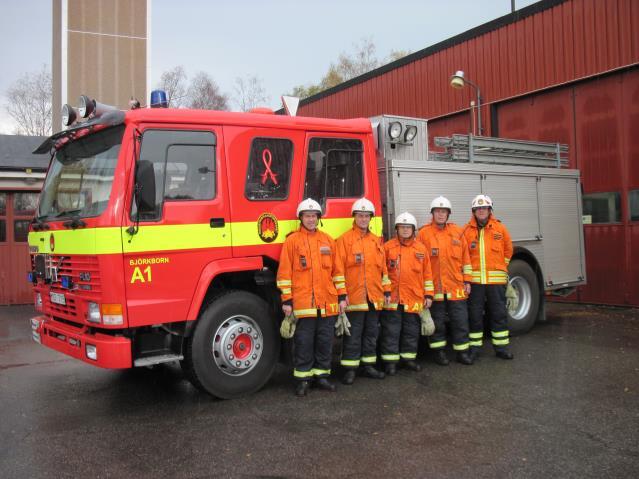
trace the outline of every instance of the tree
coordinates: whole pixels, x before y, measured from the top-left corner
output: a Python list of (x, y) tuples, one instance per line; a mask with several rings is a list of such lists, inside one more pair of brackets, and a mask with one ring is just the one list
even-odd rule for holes
[(262, 106), (270, 101), (270, 97), (267, 95), (260, 78), (255, 75), (253, 76), (248, 76), (245, 78), (236, 78), (234, 87), (235, 91), (235, 101), (240, 111), (246, 112), (255, 107)]
[(186, 85), (187, 77), (183, 66), (180, 65), (173, 68), (162, 73), (158, 87), (158, 88), (166, 92), (169, 107), (178, 108), (184, 105), (186, 100), (186, 93), (187, 89)]
[(197, 109), (220, 110), (228, 110), (228, 98), (226, 94), (221, 93), (219, 87), (211, 77), (205, 72), (200, 72), (195, 75), (190, 84), (187, 95), (189, 108)]
[(7, 112), (17, 125), (16, 133), (33, 136), (47, 136), (51, 134), (52, 126), (52, 77), (47, 65), (43, 65), (42, 69), (38, 72), (26, 73), (6, 91), (7, 102), (5, 106)]

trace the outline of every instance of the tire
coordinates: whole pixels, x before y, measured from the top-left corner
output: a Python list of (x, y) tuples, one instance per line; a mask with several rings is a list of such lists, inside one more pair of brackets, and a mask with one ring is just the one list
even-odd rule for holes
[(522, 260), (516, 259), (511, 262), (509, 266), (509, 282), (518, 294), (518, 304), (517, 308), (508, 311), (509, 331), (514, 335), (527, 333), (534, 326), (538, 313), (540, 305), (540, 290), (536, 275), (528, 263)]
[(201, 313), (191, 337), (187, 338), (182, 366), (186, 377), (196, 388), (222, 399), (232, 399), (256, 392), (269, 380), (275, 368), (279, 356), (280, 342), (275, 320), (271, 316), (267, 303), (256, 295), (242, 291), (228, 291), (215, 298)]

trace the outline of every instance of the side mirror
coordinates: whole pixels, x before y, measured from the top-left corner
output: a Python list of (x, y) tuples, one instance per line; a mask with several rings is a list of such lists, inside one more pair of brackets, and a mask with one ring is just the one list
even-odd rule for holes
[(155, 215), (156, 211), (156, 195), (155, 174), (152, 162), (147, 160), (140, 160), (137, 164), (136, 176), (135, 181), (137, 192), (137, 207), (139, 215), (151, 214)]

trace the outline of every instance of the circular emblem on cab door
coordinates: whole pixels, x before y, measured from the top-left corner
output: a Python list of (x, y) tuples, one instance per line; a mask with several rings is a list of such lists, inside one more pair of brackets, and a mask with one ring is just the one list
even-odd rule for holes
[(258, 234), (261, 240), (266, 243), (271, 243), (277, 238), (278, 234), (278, 224), (277, 220), (275, 216), (269, 213), (263, 213), (258, 219), (257, 224), (258, 230)]
[(55, 241), (53, 233), (51, 233), (50, 236), (49, 240), (50, 246), (50, 251), (53, 252), (55, 248)]

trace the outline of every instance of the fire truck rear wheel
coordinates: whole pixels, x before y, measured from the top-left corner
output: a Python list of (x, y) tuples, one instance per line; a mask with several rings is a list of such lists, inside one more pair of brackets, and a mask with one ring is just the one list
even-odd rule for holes
[(213, 299), (201, 313), (192, 335), (187, 339), (184, 357), (182, 365), (189, 380), (199, 389), (219, 398), (228, 399), (244, 396), (260, 389), (272, 375), (279, 356), (280, 342), (277, 327), (266, 302), (256, 295), (242, 291), (229, 291)]
[(519, 259), (514, 259), (509, 266), (509, 282), (517, 294), (517, 306), (508, 311), (510, 332), (514, 335), (526, 333), (533, 327), (536, 321), (540, 304), (540, 290), (536, 275), (530, 265), (526, 262)]

